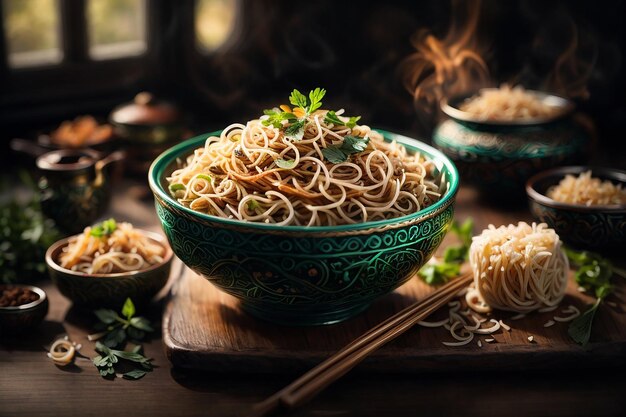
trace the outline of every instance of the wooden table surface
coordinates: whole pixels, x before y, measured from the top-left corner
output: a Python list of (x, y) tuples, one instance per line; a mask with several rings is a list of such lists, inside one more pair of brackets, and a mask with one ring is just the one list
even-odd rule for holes
[[(89, 360), (79, 359), (73, 367), (57, 368), (46, 356), (43, 346), (51, 343), (58, 334), (66, 333), (75, 341), (83, 344), (82, 354), (94, 357), (93, 346), (86, 338), (85, 314), (75, 310), (49, 281), (39, 283), (50, 297), (50, 312), (38, 332), (27, 338), (0, 340), (0, 416), (232, 416), (245, 415), (254, 403), (263, 399), (289, 383), (296, 376), (246, 376), (207, 372), (192, 372), (173, 369), (165, 356), (160, 334), (144, 345), (146, 354), (153, 358), (157, 368), (139, 381), (103, 380)], [(484, 372), (479, 369), (469, 371), (404, 375), (392, 374), (369, 374), (356, 369), (328, 389), (303, 408), (291, 414), (295, 416), (370, 416), (404, 415), (421, 416), (596, 416), (626, 415), (626, 380), (623, 369), (617, 369), (610, 362), (597, 369), (560, 371), (524, 372), (506, 370)], [(159, 230), (152, 202), (142, 196), (141, 188), (127, 184), (112, 202), (111, 215), (144, 228)], [(462, 189), (457, 200), (457, 219), (470, 215), (480, 224), (489, 221), (498, 224), (498, 215), (501, 211), (483, 204), (471, 190)], [(529, 218), (524, 206), (515, 209), (523, 219)], [(158, 320), (160, 316), (159, 306), (155, 306), (151, 318)]]

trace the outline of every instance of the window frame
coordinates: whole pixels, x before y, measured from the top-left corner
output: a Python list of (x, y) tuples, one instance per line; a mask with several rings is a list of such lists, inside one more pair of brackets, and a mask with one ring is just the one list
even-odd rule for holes
[[(146, 50), (140, 55), (117, 57), (106, 59), (93, 59), (89, 53), (86, 0), (59, 0), (60, 44), (63, 58), (60, 62), (33, 66), (9, 67), (3, 2), (0, 2), (0, 78), (4, 83), (0, 105), (0, 121), (7, 119), (11, 122), (23, 121), (49, 111), (53, 113), (67, 113), (73, 102), (94, 98), (93, 108), (98, 108), (97, 98), (119, 94), (137, 84), (145, 74), (153, 49), (154, 15), (151, 11), (156, 0), (144, 0)], [(24, 109), (32, 105), (42, 109)], [(53, 106), (66, 101), (67, 105)], [(88, 107), (83, 111), (89, 111)]]

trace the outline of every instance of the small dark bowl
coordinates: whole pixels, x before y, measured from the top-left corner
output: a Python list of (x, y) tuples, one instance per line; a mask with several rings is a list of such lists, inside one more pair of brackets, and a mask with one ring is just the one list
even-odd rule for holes
[(535, 218), (553, 228), (564, 242), (574, 247), (584, 249), (607, 251), (622, 249), (626, 243), (626, 205), (603, 205), (589, 206), (563, 203), (553, 200), (546, 195), (549, 188), (556, 185), (568, 174), (577, 175), (588, 170), (592, 170), (592, 176), (603, 180), (609, 180), (614, 183), (621, 183), (626, 189), (626, 172), (614, 169), (583, 166), (567, 166), (548, 170), (535, 175), (529, 179), (526, 185), (526, 191), (529, 199), (530, 209)]
[(120, 273), (104, 274), (90, 274), (66, 269), (60, 266), (57, 261), (63, 248), (68, 245), (69, 241), (72, 237), (66, 238), (56, 242), (46, 251), (46, 261), (49, 273), (53, 282), (64, 296), (68, 298), (76, 305), (92, 308), (101, 307), (117, 308), (122, 306), (126, 298), (130, 297), (135, 303), (140, 304), (148, 301), (158, 293), (166, 284), (170, 275), (173, 253), (165, 238), (158, 234), (141, 230), (141, 232), (153, 241), (166, 248), (166, 253), (162, 262), (143, 270)]
[(21, 306), (0, 307), (0, 334), (12, 334), (22, 333), (25, 331), (33, 329), (41, 323), (47, 314), (49, 305), (48, 299), (46, 293), (38, 287), (27, 285), (14, 284), (10, 287), (20, 287), (31, 290), (39, 296), (39, 299), (27, 304), (19, 305)]

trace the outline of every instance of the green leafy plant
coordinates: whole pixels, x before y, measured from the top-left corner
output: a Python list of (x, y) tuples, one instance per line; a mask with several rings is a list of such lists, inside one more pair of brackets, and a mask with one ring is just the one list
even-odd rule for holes
[(9, 201), (0, 203), (0, 282), (5, 283), (28, 282), (45, 276), (46, 271), (45, 256), (46, 249), (61, 237), (52, 220), (46, 218), (42, 213), (38, 194), (35, 190), (35, 186), (27, 173), (23, 173), (20, 181), (33, 190), (32, 196), (23, 202), (13, 198)]
[(597, 299), (593, 305), (571, 323), (568, 329), (568, 333), (574, 341), (584, 346), (589, 342), (594, 317), (597, 310), (604, 299), (613, 292), (614, 287), (611, 283), (611, 278), (616, 275), (626, 278), (626, 271), (616, 267), (607, 259), (595, 253), (586, 251), (575, 251), (571, 249), (565, 248), (565, 252), (571, 264), (577, 267), (575, 275), (575, 280), (579, 286), (583, 287), (587, 291), (595, 295)]
[(467, 260), (470, 245), (472, 240), (473, 220), (469, 217), (464, 223), (460, 225), (455, 221), (450, 227), (450, 231), (458, 237), (461, 242), (461, 245), (456, 245), (448, 246), (444, 251), (443, 259), (438, 262), (429, 262), (417, 273), (428, 285), (440, 285), (459, 275), (461, 264)]
[(114, 310), (106, 309), (99, 309), (94, 311), (94, 313), (100, 321), (95, 328), (101, 332), (87, 336), (91, 340), (102, 340), (102, 344), (111, 348), (122, 346), (129, 340), (142, 341), (147, 333), (155, 332), (149, 320), (143, 317), (135, 317), (136, 309), (131, 299), (127, 298), (122, 309), (122, 316), (118, 315)]

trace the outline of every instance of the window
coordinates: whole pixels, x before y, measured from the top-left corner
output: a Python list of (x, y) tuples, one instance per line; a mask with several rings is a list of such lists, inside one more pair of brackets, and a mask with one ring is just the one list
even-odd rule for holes
[(146, 51), (146, 0), (88, 0), (87, 9), (87, 20), (89, 40), (89, 57), (98, 60), (141, 55)]
[(52, 64), (60, 62), (63, 57), (61, 45), (59, 0), (3, 0), (2, 4), (4, 15), (4, 24), (9, 66), (15, 68)]
[(236, 9), (236, 0), (198, 0), (196, 4), (195, 24), (197, 44), (202, 52), (211, 52), (222, 46), (228, 39), (233, 31), (235, 21)]

